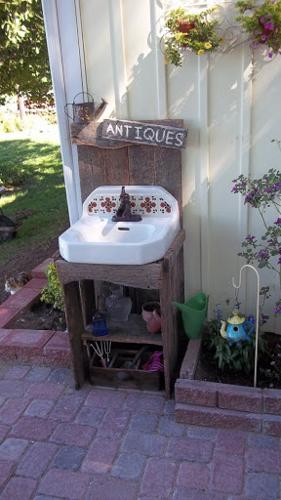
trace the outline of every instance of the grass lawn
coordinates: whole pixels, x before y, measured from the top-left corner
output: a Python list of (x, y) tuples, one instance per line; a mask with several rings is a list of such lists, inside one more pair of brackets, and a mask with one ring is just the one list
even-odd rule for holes
[(31, 215), (21, 221), (16, 238), (0, 245), (0, 264), (2, 265), (9, 260), (26, 251), (32, 252), (36, 248), (45, 246), (66, 227), (68, 219), (62, 167), (59, 145), (49, 142), (39, 142), (26, 138), (13, 140), (0, 140), (0, 183), (8, 184), (15, 178), (21, 183), (9, 195), (0, 198), (0, 205), (5, 215), (9, 216), (14, 220), (31, 211)]

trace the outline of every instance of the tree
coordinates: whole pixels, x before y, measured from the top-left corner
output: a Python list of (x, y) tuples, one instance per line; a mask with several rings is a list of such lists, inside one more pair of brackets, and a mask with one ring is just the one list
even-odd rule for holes
[(0, 0), (0, 98), (3, 103), (6, 97), (12, 95), (23, 96), (36, 104), (49, 103), (52, 99), (52, 87), (43, 18), (41, 4), (41, 0), (11, 0), (13, 1)]

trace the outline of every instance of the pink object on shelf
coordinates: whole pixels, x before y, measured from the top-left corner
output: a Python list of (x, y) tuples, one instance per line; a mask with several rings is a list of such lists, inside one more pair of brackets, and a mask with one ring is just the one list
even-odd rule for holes
[(142, 369), (146, 371), (159, 371), (163, 372), (164, 370), (163, 357), (163, 352), (161, 351), (155, 351), (151, 356), (147, 362), (143, 365)]

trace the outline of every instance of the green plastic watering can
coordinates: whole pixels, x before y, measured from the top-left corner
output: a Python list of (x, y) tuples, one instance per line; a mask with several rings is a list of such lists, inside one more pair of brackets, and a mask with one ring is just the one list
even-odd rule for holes
[(193, 296), (184, 303), (173, 302), (173, 306), (174, 305), (181, 311), (184, 330), (187, 336), (192, 339), (200, 338), (202, 327), (207, 315), (208, 307), (208, 299), (210, 298), (201, 292)]

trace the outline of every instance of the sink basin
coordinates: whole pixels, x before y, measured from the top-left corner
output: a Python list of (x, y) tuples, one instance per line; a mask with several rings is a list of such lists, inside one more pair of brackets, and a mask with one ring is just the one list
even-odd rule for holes
[(153, 262), (162, 258), (174, 239), (180, 228), (178, 204), (176, 199), (162, 187), (156, 186), (125, 186), (126, 191), (130, 196), (132, 214), (141, 214), (142, 220), (138, 222), (112, 222), (112, 217), (116, 212), (119, 205), (119, 198), (122, 186), (101, 186), (92, 192), (83, 204), (83, 212), (82, 217), (59, 237), (59, 247), (62, 257), (69, 262), (84, 263), (130, 265), (139, 265)]

